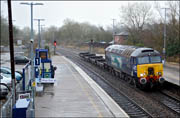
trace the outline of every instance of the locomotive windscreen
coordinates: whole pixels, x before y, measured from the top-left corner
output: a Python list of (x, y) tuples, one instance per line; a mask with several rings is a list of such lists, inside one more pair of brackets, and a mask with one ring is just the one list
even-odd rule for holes
[(45, 56), (47, 56), (46, 53), (47, 52), (40, 52), (40, 54), (39, 55), (41, 59), (47, 59), (47, 57)]

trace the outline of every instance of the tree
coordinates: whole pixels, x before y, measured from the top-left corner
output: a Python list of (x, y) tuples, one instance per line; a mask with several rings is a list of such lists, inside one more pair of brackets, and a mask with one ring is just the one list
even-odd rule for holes
[(2, 16), (2, 13), (1, 16), (0, 20), (1, 22), (0, 23), (1, 27), (0, 25), (1, 31), (0, 29), (1, 33), (0, 31), (1, 35), (0, 33), (0, 40), (1, 38), (0, 43), (2, 45), (8, 45), (9, 44), (8, 41), (9, 43), (8, 36), (9, 36), (8, 29), (8, 24), (7, 19)]
[(46, 41), (48, 43), (53, 44), (54, 40), (57, 40), (59, 36), (58, 35), (58, 31), (57, 33), (58, 29), (58, 28), (54, 26), (52, 26), (48, 28), (44, 31), (43, 32), (43, 37)]
[(101, 41), (105, 41), (110, 39), (111, 41), (111, 37), (112, 35), (107, 30), (106, 32), (102, 26), (100, 26), (98, 27), (90, 24), (87, 22), (79, 23), (70, 19), (66, 19), (64, 22), (64, 25), (60, 28), (59, 29), (58, 34), (60, 37), (60, 42), (67, 44), (79, 44), (90, 41), (92, 39), (97, 42)]
[(180, 54), (180, 43), (179, 38), (180, 40), (179, 33), (180, 32), (179, 25), (179, 15), (180, 15), (178, 11), (180, 9), (179, 6), (178, 7), (180, 0), (179, 2), (177, 1), (169, 1), (168, 3), (169, 13), (168, 11), (167, 16), (169, 20), (168, 19), (167, 30), (167, 56), (172, 56)]
[(131, 3), (126, 6), (122, 6), (121, 9), (120, 14), (121, 12), (121, 23), (125, 25), (130, 35), (129, 38), (133, 43), (134, 44), (142, 43), (143, 39), (141, 36), (142, 32), (144, 28), (145, 24), (147, 24), (151, 19), (152, 14), (151, 7), (149, 4), (145, 3)]

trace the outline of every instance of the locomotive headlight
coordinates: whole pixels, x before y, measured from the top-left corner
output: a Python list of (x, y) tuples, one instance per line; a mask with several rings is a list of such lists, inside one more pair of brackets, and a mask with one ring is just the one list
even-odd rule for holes
[(146, 73), (141, 73), (140, 76), (142, 77), (146, 75)]
[(142, 77), (145, 75), (142, 73), (139, 75)]

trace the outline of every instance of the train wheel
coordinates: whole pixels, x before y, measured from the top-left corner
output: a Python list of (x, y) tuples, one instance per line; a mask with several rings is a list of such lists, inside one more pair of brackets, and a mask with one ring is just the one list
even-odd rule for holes
[(111, 68), (109, 67), (108, 67), (108, 72), (112, 73), (111, 72)]
[(112, 75), (115, 76), (117, 76), (115, 74), (115, 70), (112, 69)]
[(119, 72), (119, 78), (122, 79), (121, 74), (121, 72)]
[(119, 72), (116, 71), (116, 76), (119, 77)]
[(122, 79), (123, 79), (123, 73), (121, 72), (119, 72), (119, 78)]
[(126, 81), (126, 77), (125, 73), (122, 73), (121, 78), (122, 76), (122, 79)]
[(132, 83), (132, 78), (128, 76), (127, 78), (127, 82), (132, 85), (133, 81)]
[(135, 79), (135, 78), (132, 79), (133, 85), (136, 89), (138, 87), (137, 83), (138, 84)]

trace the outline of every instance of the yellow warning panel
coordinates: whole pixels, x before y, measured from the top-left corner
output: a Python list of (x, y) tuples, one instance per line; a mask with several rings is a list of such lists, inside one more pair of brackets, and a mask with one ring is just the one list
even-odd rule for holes
[(36, 81), (32, 82), (32, 86), (35, 87), (36, 86), (36, 82), (34, 82)]

